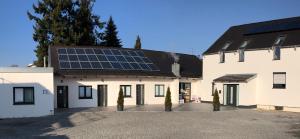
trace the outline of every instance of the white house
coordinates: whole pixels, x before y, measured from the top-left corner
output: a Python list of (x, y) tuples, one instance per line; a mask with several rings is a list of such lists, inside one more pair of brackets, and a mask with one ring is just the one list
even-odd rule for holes
[(234, 26), (227, 30), (203, 55), (203, 79), (201, 82), (201, 99), (207, 101), (212, 101), (212, 93), (216, 88), (220, 93), (221, 103), (225, 105), (242, 106), (252, 106), (267, 109), (282, 109), (288, 111), (300, 111), (299, 93), (300, 87), (299, 83), (300, 73), (300, 65), (298, 60), (300, 59), (300, 38), (300, 17), (292, 18)]
[(0, 118), (28, 117), (32, 117), (49, 115), (54, 114), (54, 94), (53, 89), (54, 85), (53, 78), (53, 68), (0, 68)]
[(54, 100), (55, 108), (75, 108), (82, 107), (117, 106), (118, 91), (122, 89), (125, 97), (124, 101), (124, 105), (163, 104), (164, 104), (165, 96), (168, 87), (170, 88), (172, 96), (172, 103), (177, 104), (180, 102), (189, 102), (197, 99), (200, 95), (200, 86), (202, 70), (202, 61), (196, 56), (184, 54), (177, 54), (165, 52), (148, 50), (140, 50), (120, 48), (89, 47), (69, 46), (52, 46), (49, 52), (50, 59), (49, 63), (54, 69)]

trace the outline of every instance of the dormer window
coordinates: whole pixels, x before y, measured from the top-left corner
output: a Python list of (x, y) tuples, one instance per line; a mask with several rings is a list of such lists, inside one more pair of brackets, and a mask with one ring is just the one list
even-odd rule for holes
[(281, 36), (277, 38), (273, 46), (273, 60), (280, 60), (281, 54), (281, 47), (285, 39), (285, 37), (283, 36)]
[(225, 52), (226, 50), (230, 45), (232, 43), (228, 42), (221, 48), (223, 49), (221, 49), (219, 54), (220, 56), (220, 63), (224, 63), (225, 61)]
[(248, 44), (248, 41), (244, 41), (241, 46), (240, 46), (238, 51), (239, 53), (239, 62), (244, 62), (244, 59), (245, 55), (244, 54), (245, 48)]

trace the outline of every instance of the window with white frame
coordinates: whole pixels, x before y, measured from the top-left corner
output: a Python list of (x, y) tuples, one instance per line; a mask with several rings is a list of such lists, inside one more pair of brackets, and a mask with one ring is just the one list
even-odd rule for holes
[(285, 36), (279, 36), (276, 40), (273, 46), (273, 60), (280, 60), (281, 56), (281, 47), (285, 39)]
[(79, 86), (79, 99), (92, 99), (92, 86)]
[(241, 46), (240, 45), (238, 52), (239, 50), (239, 62), (244, 62), (245, 56), (245, 49), (248, 43), (248, 41), (244, 41)]
[(155, 97), (164, 97), (164, 93), (165, 91), (164, 85), (155, 85)]
[(14, 87), (13, 90), (13, 104), (15, 105), (19, 105), (34, 104), (34, 87)]
[(219, 53), (220, 57), (220, 63), (224, 63), (225, 61), (225, 53), (226, 49), (230, 46), (231, 42), (229, 42), (225, 43), (225, 44), (222, 48)]
[(286, 87), (286, 72), (274, 72), (273, 75), (273, 88), (276, 89), (285, 89)]
[(131, 97), (131, 85), (122, 85), (120, 86), (123, 92), (125, 98), (126, 97)]

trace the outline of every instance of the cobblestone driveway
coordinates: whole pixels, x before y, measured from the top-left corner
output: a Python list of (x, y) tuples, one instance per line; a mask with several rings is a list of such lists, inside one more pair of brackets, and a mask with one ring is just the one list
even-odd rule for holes
[[(145, 106), (149, 108), (138, 108), (130, 107), (126, 108), (127, 112), (114, 112), (113, 108), (99, 111), (102, 108), (94, 109), (75, 109), (57, 113), (55, 116), (51, 116), (36, 118), (6, 119), (0, 120), (0, 138), (76, 138), (80, 139), (87, 138), (109, 138), (113, 139), (118, 138), (168, 138), (172, 138), (186, 139), (193, 138), (197, 139), (206, 138), (238, 139), (242, 138), (246, 139), (261, 138), (277, 139), (300, 138), (300, 113), (268, 111), (259, 111), (248, 109), (232, 109), (224, 107), (222, 112), (211, 112), (211, 104), (193, 104), (191, 105), (184, 105), (176, 107), (174, 112), (160, 112), (159, 106)], [(145, 112), (150, 109), (153, 112)]]

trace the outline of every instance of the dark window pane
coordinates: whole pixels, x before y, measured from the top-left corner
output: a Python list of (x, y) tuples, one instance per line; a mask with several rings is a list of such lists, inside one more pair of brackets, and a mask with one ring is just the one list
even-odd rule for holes
[(135, 70), (140, 70), (142, 68), (136, 63), (130, 63), (130, 64), (134, 71)]
[(137, 54), (133, 51), (128, 51), (131, 56), (137, 56)]
[(95, 69), (102, 69), (102, 67), (100, 63), (98, 62), (91, 62), (92, 67)]
[(112, 67), (110, 63), (111, 62), (100, 62), (104, 70), (105, 69), (111, 69)]
[(85, 55), (78, 55), (79, 61), (88, 61), (88, 57)]
[(82, 49), (77, 48), (76, 51), (77, 54), (85, 54), (84, 50)]
[(93, 49), (84, 49), (87, 55), (88, 54), (94, 54), (94, 53)]
[(108, 55), (112, 55), (112, 51), (111, 53), (110, 49), (105, 49), (103, 50), (104, 54)]
[(149, 68), (153, 71), (158, 71), (160, 69), (156, 68), (158, 67), (153, 64), (147, 64)]
[(129, 56), (129, 53), (125, 50), (120, 50), (123, 55)]
[(68, 59), (67, 55), (59, 55), (59, 60), (62, 61), (68, 61)]
[(142, 58), (145, 63), (151, 63), (153, 62), (149, 59), (145, 57)]
[(134, 58), (136, 62), (141, 63), (143, 63), (143, 60), (139, 57), (132, 57)]
[(77, 55), (68, 55), (70, 61), (78, 61), (78, 59)]
[(118, 69), (122, 69), (122, 65), (121, 67), (120, 63), (116, 62), (111, 62), (111, 63), (113, 67), (113, 68)]
[(130, 56), (125, 56), (125, 59), (129, 62), (135, 62), (135, 60)]
[(82, 69), (91, 69), (91, 67), (90, 62), (80, 62)]
[(136, 51), (137, 55), (143, 57), (144, 57), (144, 53), (141, 51)]
[(120, 51), (118, 50), (114, 50), (116, 49), (112, 50), (111, 50), (114, 55), (121, 55)]
[(102, 50), (100, 49), (94, 49), (95, 54), (103, 54)]
[(98, 59), (97, 59), (96, 55), (87, 55), (89, 60), (92, 61), (98, 61)]
[(27, 103), (33, 103), (34, 101), (34, 92), (33, 88), (24, 88), (24, 102)]
[(150, 70), (150, 68), (145, 64), (140, 64), (141, 68), (144, 70)]
[(63, 69), (69, 69), (70, 67), (70, 66), (69, 62), (59, 62), (60, 68)]
[(106, 57), (103, 55), (97, 55), (97, 57), (99, 60), (100, 61), (108, 61)]
[(60, 49), (58, 49), (58, 54), (67, 54), (67, 53), (66, 49), (62, 48)]
[(70, 54), (76, 54), (75, 51), (75, 49), (73, 48), (67, 48), (67, 53)]
[(73, 69), (80, 69), (81, 68), (79, 62), (70, 62), (72, 70)]
[(123, 67), (125, 70), (131, 70), (132, 68), (129, 63), (120, 63)]
[(108, 56), (110, 55), (106, 56), (109, 62), (110, 61), (116, 61), (118, 60), (114, 57), (116, 56)]
[(122, 56), (116, 56), (117, 60), (120, 62), (126, 62), (125, 58)]

